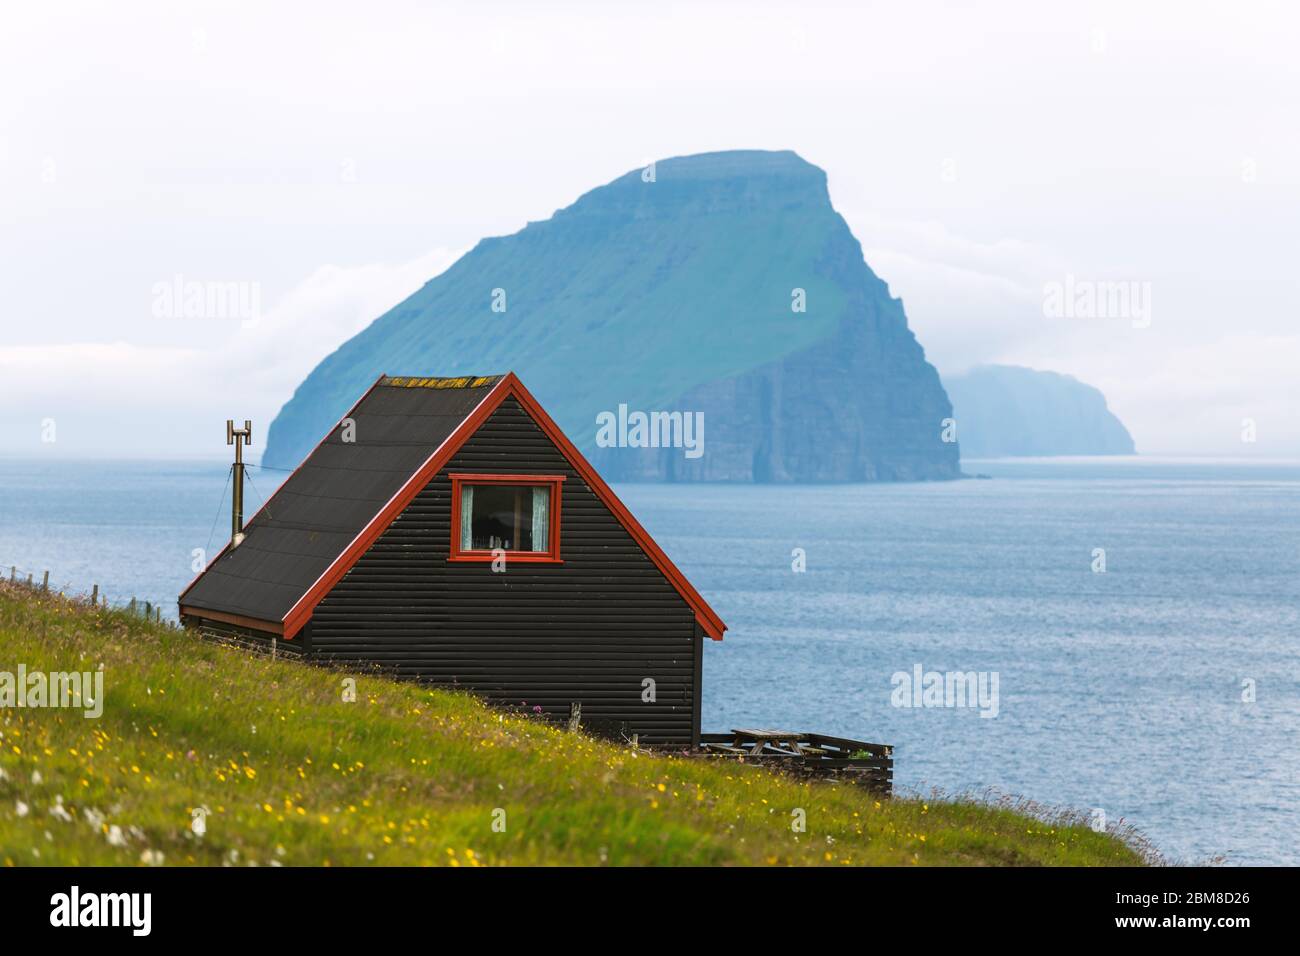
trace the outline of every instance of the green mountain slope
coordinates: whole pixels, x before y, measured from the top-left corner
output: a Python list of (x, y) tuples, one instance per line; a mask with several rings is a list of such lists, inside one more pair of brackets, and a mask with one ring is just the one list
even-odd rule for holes
[[(723, 480), (852, 480), (956, 477), (957, 449), (938, 440), (949, 406), (937, 375), (908, 329), (901, 304), (863, 262), (860, 246), (829, 202), (825, 173), (791, 153), (744, 151), (686, 157), (657, 162), (652, 178), (634, 170), (510, 237), (484, 239), (468, 254), (333, 353), (310, 374), (271, 425), (264, 464), (282, 468), (295, 466), (379, 373), (458, 374), (516, 371), (583, 451), (593, 451), (597, 415), (625, 403), (630, 409), (700, 411), (707, 423), (705, 454), (692, 462), (675, 450), (603, 449), (598, 465), (611, 477)], [(807, 311), (792, 310), (796, 289), (803, 290)], [(504, 295), (505, 312), (492, 310)]]

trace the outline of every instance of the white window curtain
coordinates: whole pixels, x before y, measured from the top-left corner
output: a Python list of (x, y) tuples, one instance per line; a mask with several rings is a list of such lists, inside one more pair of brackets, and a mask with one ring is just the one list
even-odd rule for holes
[(539, 486), (534, 486), (532, 490), (532, 552), (544, 552), (549, 550), (549, 515), (550, 493), (549, 487)]
[(460, 551), (466, 551), (472, 550), (472, 530), (473, 496), (474, 488), (470, 485), (460, 485), (461, 500), (460, 523)]

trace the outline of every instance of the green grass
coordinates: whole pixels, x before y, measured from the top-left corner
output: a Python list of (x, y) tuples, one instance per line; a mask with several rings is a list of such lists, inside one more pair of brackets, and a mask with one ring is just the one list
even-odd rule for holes
[[(879, 799), (851, 785), (800, 782), (741, 763), (647, 755), (492, 710), (470, 696), (372, 677), (357, 677), (355, 702), (344, 701), (344, 674), (201, 642), (187, 632), (15, 585), (0, 584), (0, 671), (104, 671), (105, 703), (98, 720), (71, 709), (0, 707), (0, 861), (7, 865), (253, 864), (320, 865), (665, 864), (1131, 865), (1143, 863), (1143, 848), (1065, 817), (1036, 816), (968, 800)], [(192, 831), (193, 809), (207, 807), (205, 834)], [(806, 833), (792, 831), (794, 810), (806, 813)], [(505, 832), (493, 829), (503, 810)]]

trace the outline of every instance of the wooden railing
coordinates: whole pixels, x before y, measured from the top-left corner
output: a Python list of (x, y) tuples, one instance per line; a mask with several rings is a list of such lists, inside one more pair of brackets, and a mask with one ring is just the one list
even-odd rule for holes
[(891, 746), (814, 733), (761, 729), (736, 729), (728, 733), (702, 734), (700, 752), (702, 756), (737, 759), (807, 777), (837, 777), (885, 794), (892, 793), (893, 759)]

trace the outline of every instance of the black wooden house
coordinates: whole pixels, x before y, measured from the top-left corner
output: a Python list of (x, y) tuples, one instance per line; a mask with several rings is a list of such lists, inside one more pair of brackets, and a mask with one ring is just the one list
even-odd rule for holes
[(726, 627), (513, 374), (488, 378), (381, 377), (179, 598), (181, 621), (213, 637), (268, 645), (280, 653), (347, 665), (379, 665), (401, 676), (472, 691), (490, 700), (563, 718), (579, 703), (584, 722), (623, 727), (649, 744), (699, 745), (702, 641), (721, 638)]

